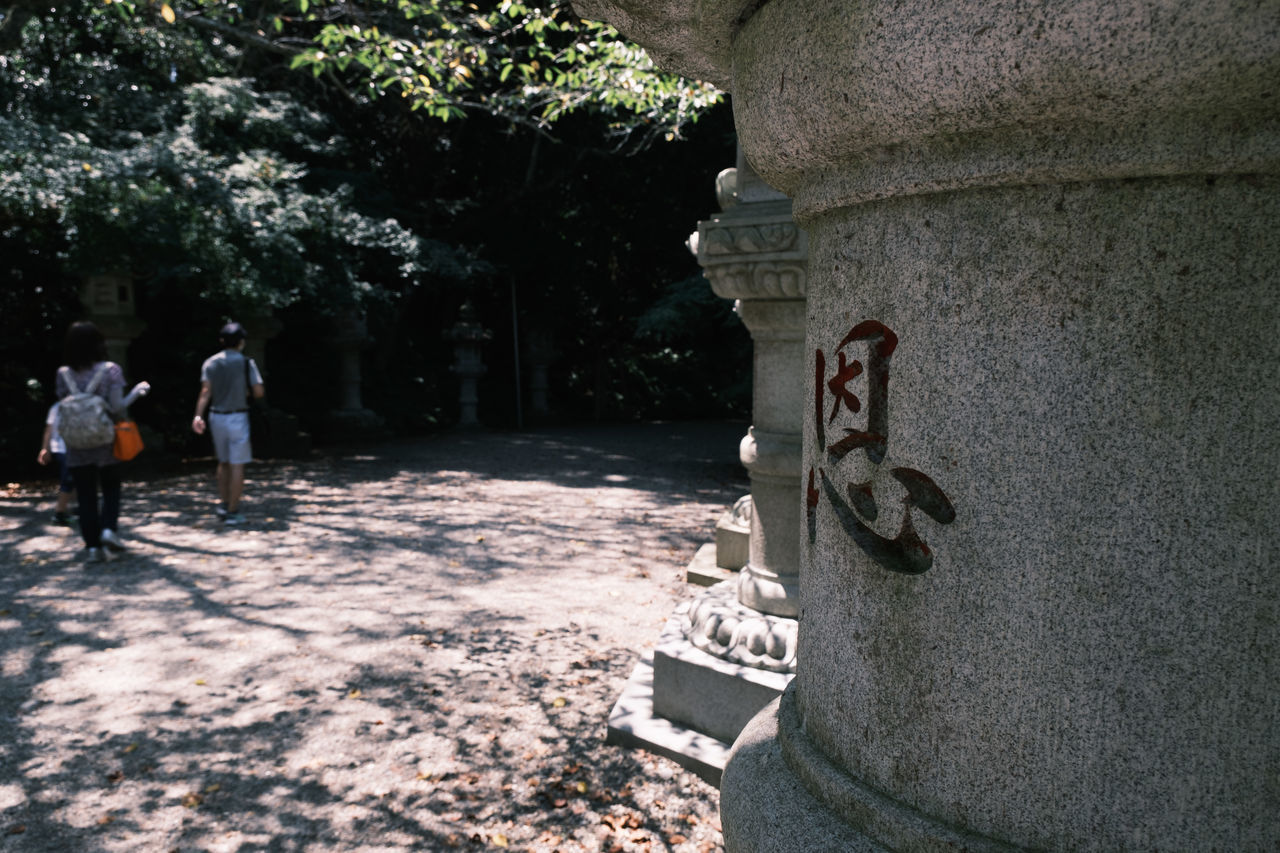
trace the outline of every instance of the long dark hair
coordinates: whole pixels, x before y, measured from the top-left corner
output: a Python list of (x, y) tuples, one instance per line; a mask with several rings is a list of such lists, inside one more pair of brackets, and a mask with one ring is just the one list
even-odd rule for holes
[(67, 364), (75, 370), (84, 370), (99, 362), (104, 361), (108, 358), (105, 339), (102, 333), (94, 323), (86, 321), (72, 323), (67, 332), (64, 344), (64, 353)]

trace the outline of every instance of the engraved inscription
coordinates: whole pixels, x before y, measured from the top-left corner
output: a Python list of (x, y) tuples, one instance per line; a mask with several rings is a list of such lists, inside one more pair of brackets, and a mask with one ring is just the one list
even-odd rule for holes
[[(933, 550), (915, 528), (916, 512), (943, 526), (954, 521), (957, 514), (949, 498), (931, 477), (911, 467), (895, 466), (888, 471), (904, 493), (897, 534), (889, 538), (870, 527), (882, 515), (874, 479), (840, 475), (841, 462), (860, 449), (874, 467), (885, 462), (889, 449), (888, 391), (891, 359), (898, 344), (897, 335), (879, 321), (868, 320), (855, 325), (834, 349), (835, 367), (822, 349), (815, 350), (815, 446), (825, 452), (826, 466), (810, 467), (805, 497), (810, 543), (816, 540), (818, 508), (824, 497), (830, 505), (836, 522), (873, 561), (890, 571), (920, 575), (933, 565)], [(825, 400), (829, 394), (832, 402), (829, 413)], [(865, 412), (862, 420), (853, 417)]]

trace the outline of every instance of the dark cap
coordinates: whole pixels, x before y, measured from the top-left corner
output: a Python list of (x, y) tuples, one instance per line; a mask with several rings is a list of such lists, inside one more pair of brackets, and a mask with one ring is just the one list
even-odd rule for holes
[(234, 345), (247, 337), (245, 330), (242, 325), (237, 322), (230, 322), (223, 326), (219, 333), (219, 338), (222, 343)]

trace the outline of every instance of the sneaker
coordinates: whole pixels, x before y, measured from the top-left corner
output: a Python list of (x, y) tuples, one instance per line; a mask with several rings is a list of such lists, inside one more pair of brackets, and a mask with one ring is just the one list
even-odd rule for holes
[(216, 516), (220, 519), (226, 519), (228, 515), (226, 508), (222, 504), (216, 505), (215, 512)]
[(106, 549), (117, 551), (123, 551), (126, 547), (113, 530), (104, 528), (101, 533), (101, 542)]
[(103, 563), (107, 562), (111, 559), (106, 550), (100, 547), (88, 547), (86, 561), (89, 563)]
[(227, 513), (223, 518), (224, 524), (229, 525), (240, 525), (245, 523), (247, 518), (242, 514), (237, 512), (235, 513)]
[(72, 527), (72, 518), (69, 513), (61, 512), (55, 512), (53, 519), (53, 524), (59, 526), (68, 527)]

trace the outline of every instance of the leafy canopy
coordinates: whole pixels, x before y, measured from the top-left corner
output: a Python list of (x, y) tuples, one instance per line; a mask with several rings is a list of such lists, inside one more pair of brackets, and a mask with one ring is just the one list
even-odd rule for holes
[(671, 139), (723, 96), (714, 87), (657, 70), (645, 52), (607, 25), (578, 18), (564, 1), (541, 5), (513, 0), (480, 4), (456, 0), (366, 0), (362, 2), (299, 0), (157, 2), (153, 0), (104, 0), (108, 8), (155, 25), (187, 26), (218, 32), (244, 49), (279, 54), (294, 68), (307, 69), (354, 100), (371, 100), (390, 95), (404, 99), (411, 109), (445, 121), (479, 111), (545, 130), (559, 118), (582, 109), (607, 116), (613, 133), (646, 144), (661, 135)]

